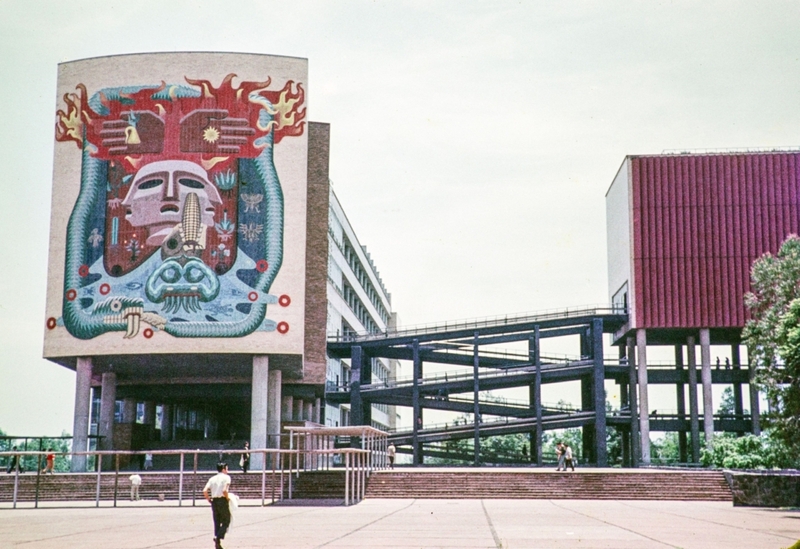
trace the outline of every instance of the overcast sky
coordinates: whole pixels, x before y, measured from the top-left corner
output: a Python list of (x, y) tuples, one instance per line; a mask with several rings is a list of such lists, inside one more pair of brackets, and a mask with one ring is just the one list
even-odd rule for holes
[(212, 1), (62, 2), (0, 0), (0, 156), (3, 168), (0, 207), (0, 428), (15, 435), (56, 434), (72, 428), (75, 373), (41, 359), (43, 331), (57, 64), (86, 57), (156, 51), (223, 51), (277, 54), (309, 58), (308, 119), (331, 123), (331, 179), (359, 239), (371, 251), (403, 325), (609, 302), (606, 284), (605, 193), (625, 155), (676, 149), (800, 146), (800, 5), (796, 2), (334, 2)]

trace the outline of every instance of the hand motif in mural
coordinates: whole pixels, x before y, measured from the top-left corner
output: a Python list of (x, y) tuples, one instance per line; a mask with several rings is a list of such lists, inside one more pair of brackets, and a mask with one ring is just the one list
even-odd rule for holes
[(109, 154), (118, 155), (130, 155), (150, 153), (160, 153), (163, 148), (165, 129), (164, 121), (155, 113), (146, 111), (123, 111), (119, 120), (102, 120), (102, 128), (99, 133), (102, 138), (102, 145), (108, 148)]
[(180, 122), (180, 141), (181, 151), (233, 155), (239, 154), (241, 150), (256, 133), (255, 129), (250, 127), (247, 119), (229, 117), (228, 110), (216, 109), (198, 109), (188, 115)]

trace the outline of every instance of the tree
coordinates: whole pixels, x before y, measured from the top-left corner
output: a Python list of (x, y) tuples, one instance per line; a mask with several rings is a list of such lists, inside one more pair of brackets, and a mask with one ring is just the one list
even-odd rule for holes
[(748, 434), (744, 436), (738, 437), (731, 433), (715, 434), (712, 449), (704, 448), (701, 455), (701, 462), (704, 466), (735, 469), (756, 469), (780, 467), (793, 467), (795, 460), (784, 444), (767, 435), (757, 436)]
[(745, 295), (745, 304), (752, 315), (743, 332), (743, 338), (748, 347), (751, 366), (756, 368), (756, 381), (763, 389), (770, 405), (770, 412), (764, 416), (765, 423), (777, 439), (783, 441), (797, 456), (800, 449), (800, 330), (797, 325), (800, 319), (800, 237), (791, 234), (783, 243), (777, 255), (766, 254), (754, 262), (751, 271), (751, 292)]

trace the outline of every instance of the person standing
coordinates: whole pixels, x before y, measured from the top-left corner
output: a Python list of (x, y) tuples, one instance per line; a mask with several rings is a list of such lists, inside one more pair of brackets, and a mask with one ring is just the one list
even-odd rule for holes
[(566, 472), (565, 457), (565, 446), (560, 440), (556, 445), (557, 467), (556, 471), (561, 471), (562, 469)]
[(387, 448), (387, 455), (390, 469), (393, 469), (396, 453), (396, 448), (394, 444), (392, 443), (391, 442)]
[(140, 500), (139, 489), (142, 483), (142, 479), (140, 475), (134, 473), (134, 474), (129, 477), (131, 484), (131, 501), (136, 501)]
[[(20, 456), (17, 454), (15, 454), (10, 457), (8, 465), (6, 470), (7, 474), (11, 474), (13, 472), (18, 468), (20, 472), (25, 472), (19, 460)], [(17, 446), (12, 446), (12, 452), (16, 452), (18, 450)]]
[(240, 465), (244, 474), (246, 474), (248, 470), (250, 461), (249, 442), (246, 441), (244, 444), (244, 450), (240, 458)]
[(153, 467), (153, 454), (148, 452), (149, 453), (145, 453), (144, 462), (144, 469), (147, 470), (151, 470)]
[(230, 509), (228, 500), (229, 496), (228, 492), (231, 481), (226, 463), (221, 462), (216, 465), (218, 473), (210, 478), (203, 489), (203, 494), (205, 498), (212, 506), (212, 515), (214, 523), (214, 540), (216, 549), (223, 549), (221, 543), (230, 524), (231, 518)]
[(573, 472), (575, 470), (573, 458), (573, 453), (571, 448), (567, 443), (564, 448), (564, 452), (565, 462), (564, 471), (566, 471), (568, 466), (570, 467)]
[(41, 473), (47, 473), (54, 474), (54, 465), (55, 455), (52, 448), (48, 448), (46, 456), (46, 462), (45, 467)]

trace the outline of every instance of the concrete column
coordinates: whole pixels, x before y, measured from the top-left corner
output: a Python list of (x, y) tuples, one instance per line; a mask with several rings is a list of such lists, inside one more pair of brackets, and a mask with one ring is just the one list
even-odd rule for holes
[(267, 426), (267, 432), (268, 436), (267, 443), (267, 448), (280, 448), (280, 442), (282, 411), (282, 400), (281, 396), (282, 390), (282, 372), (279, 370), (271, 370), (269, 373), (269, 390), (268, 403)]
[(695, 337), (691, 336), (687, 338), (687, 356), (690, 420), (692, 458), (692, 463), (699, 463), (700, 456), (698, 404), (697, 385), (697, 369)]
[(144, 401), (144, 412), (143, 423), (147, 428), (147, 437), (148, 441), (153, 439), (155, 426), (156, 406), (155, 402), (151, 401)]
[(293, 415), (294, 401), (293, 396), (290, 395), (286, 396), (282, 396), (281, 400), (282, 404), (281, 421), (292, 421), (293, 418), (292, 413)]
[[(76, 452), (88, 450), (88, 436), (90, 419), (91, 393), (92, 359), (87, 357), (77, 357), (73, 426), (73, 435), (72, 450)], [(73, 456), (71, 466), (72, 472), (86, 472), (86, 455), (80, 456)]]
[(294, 398), (292, 415), (293, 421), (303, 421), (303, 415), (304, 401), (298, 398)]
[[(262, 449), (267, 447), (268, 392), (269, 384), (269, 357), (265, 355), (254, 355), (252, 361), (251, 409), (250, 449)], [(250, 465), (253, 470), (260, 470), (263, 465), (262, 455), (254, 453), (251, 457)]]
[(113, 449), (113, 433), (116, 393), (116, 374), (112, 372), (107, 372), (102, 374), (101, 389), (101, 401), (98, 434), (102, 437), (100, 447), (101, 450), (109, 450)]
[(303, 416), (304, 421), (313, 422), (314, 412), (313, 414), (314, 403), (311, 401), (304, 401)]
[(127, 424), (132, 424), (136, 422), (136, 418), (137, 404), (136, 399), (131, 397), (123, 398), (122, 414), (120, 423)]
[(641, 455), (641, 460), (643, 464), (650, 464), (651, 458), (650, 454), (649, 423), (648, 384), (646, 350), (647, 342), (645, 329), (637, 329), (636, 336), (638, 362), (639, 408)]
[(639, 443), (640, 438), (639, 433), (638, 405), (637, 388), (637, 375), (636, 342), (635, 337), (627, 337), (627, 353), (629, 369), (629, 407), (631, 416), (630, 421), (631, 443), (631, 467), (638, 467), (641, 459), (640, 454), (641, 446)]
[(701, 374), (703, 395), (704, 415), (704, 430), (706, 446), (710, 451), (713, 445), (713, 435), (714, 431), (713, 418), (713, 405), (712, 382), (710, 345), (710, 332), (708, 328), (702, 328), (700, 332), (701, 360)]
[(162, 441), (168, 441), (172, 440), (172, 435), (173, 421), (172, 417), (173, 411), (173, 406), (169, 404), (162, 404), (162, 416), (160, 437)]
[(322, 420), (321, 399), (317, 398), (314, 403), (313, 410), (312, 421), (315, 423), (320, 424)]

